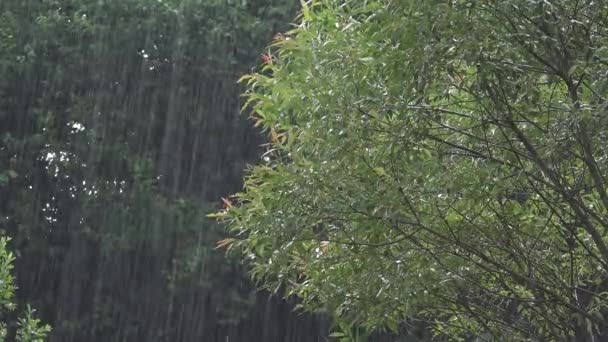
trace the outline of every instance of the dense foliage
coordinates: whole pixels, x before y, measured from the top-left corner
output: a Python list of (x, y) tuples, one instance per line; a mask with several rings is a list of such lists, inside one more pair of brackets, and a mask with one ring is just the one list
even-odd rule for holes
[(453, 340), (596, 341), (608, 339), (608, 194), (607, 105), (608, 89), (608, 5), (605, 1), (577, 0), (460, 0), (456, 1), (352, 0), (307, 2), (298, 28), (275, 37), (273, 53), (267, 56), (262, 71), (243, 78), (250, 86), (248, 97), (254, 119), (272, 139), (263, 164), (249, 170), (245, 191), (235, 196), (221, 215), (238, 238), (226, 241), (252, 265), (254, 276), (270, 288), (281, 286), (301, 297), (308, 309), (330, 308), (336, 315), (364, 327), (397, 329), (417, 320), (430, 322), (434, 333)]
[(261, 138), (239, 114), (241, 90), (235, 81), (259, 59), (259, 53), (274, 31), (286, 27), (295, 10), (293, 1), (154, 0), (0, 0), (0, 229), (13, 239), (11, 248), (17, 257), (15, 270), (19, 308), (31, 301), (43, 320), (53, 326), (51, 341), (221, 341), (256, 338), (266, 341), (285, 341), (286, 337), (306, 330), (300, 341), (313, 340), (325, 330), (309, 318), (293, 319), (285, 305), (253, 291), (237, 262), (227, 261), (214, 248), (222, 233), (216, 224), (205, 218), (207, 212), (217, 209), (220, 196), (239, 190), (245, 162), (257, 156)]
[[(50, 330), (49, 326), (41, 323), (34, 315), (34, 310), (28, 305), (20, 317), (14, 323), (9, 319), (17, 310), (14, 297), (15, 290), (14, 277), (12, 274), (14, 258), (13, 254), (7, 250), (7, 243), (9, 239), (5, 237), (0, 237), (0, 317), (4, 317), (0, 324), (0, 340), (5, 341), (10, 338), (14, 339), (18, 342), (43, 342)], [(10, 323), (15, 326), (9, 327)]]

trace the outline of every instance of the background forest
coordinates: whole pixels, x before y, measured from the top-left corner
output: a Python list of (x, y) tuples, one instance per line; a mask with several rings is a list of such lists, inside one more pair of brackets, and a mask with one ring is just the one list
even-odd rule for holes
[(240, 189), (245, 164), (258, 158), (263, 139), (239, 113), (241, 88), (236, 83), (238, 77), (260, 62), (260, 54), (274, 33), (286, 29), (296, 13), (296, 2), (279, 0), (257, 1), (209, 0), (1, 0), (0, 5), (0, 230), (12, 239), (8, 245), (15, 258), (17, 310), (5, 313), (10, 341), (14, 339), (16, 323), (28, 303), (37, 309), (36, 316), (52, 326), (51, 341), (314, 341), (327, 334), (327, 322), (291, 313), (291, 306), (276, 298), (255, 291), (239, 263), (226, 259), (213, 247), (226, 234), (204, 215), (220, 207), (220, 198)]

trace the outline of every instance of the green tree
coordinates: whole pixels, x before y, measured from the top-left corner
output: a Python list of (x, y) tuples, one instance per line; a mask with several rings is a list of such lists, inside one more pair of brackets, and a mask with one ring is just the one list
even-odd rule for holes
[(9, 239), (5, 237), (0, 237), (0, 316), (4, 318), (0, 322), (0, 339), (5, 342), (9, 338), (9, 326), (15, 326), (16, 338), (12, 336), (12, 340), (19, 342), (43, 342), (46, 336), (51, 330), (50, 326), (42, 324), (40, 320), (34, 317), (34, 310), (28, 305), (22, 316), (15, 322), (9, 321), (8, 317), (13, 317), (10, 314), (17, 310), (17, 306), (15, 302), (15, 290), (14, 277), (12, 274), (14, 258), (13, 254), (7, 250), (7, 243)]
[[(275, 30), (286, 25), (295, 2), (283, 0), (253, 1), (195, 0), (0, 0), (0, 217), (0, 228), (13, 238), (10, 249), (18, 257), (15, 264), (18, 303), (31, 302), (43, 320), (53, 325), (50, 341), (230, 341), (256, 336), (265, 341), (282, 341), (294, 331), (311, 330), (297, 322), (311, 322), (310, 318), (288, 321), (291, 316), (281, 314), (286, 305), (270, 301), (251, 286), (238, 262), (226, 261), (214, 245), (222, 233), (218, 225), (204, 216), (219, 207), (218, 198), (240, 189), (244, 164), (259, 153), (260, 135), (238, 116), (241, 89), (234, 80), (260, 58), (259, 51)], [(265, 320), (283, 323), (269, 328)]]
[(608, 159), (607, 140), (608, 6), (604, 1), (490, 0), (430, 1), (396, 0), (309, 1), (303, 4), (301, 21), (296, 29), (277, 37), (261, 71), (242, 78), (250, 87), (247, 95), (255, 122), (265, 128), (271, 141), (263, 163), (249, 170), (244, 189), (220, 215), (238, 238), (231, 245), (251, 265), (253, 276), (269, 288), (285, 287), (288, 294), (299, 295), (308, 309), (330, 308), (337, 316), (364, 327), (397, 329), (408, 320), (429, 321), (435, 333), (456, 340), (556, 340), (597, 341), (608, 338), (608, 236)]

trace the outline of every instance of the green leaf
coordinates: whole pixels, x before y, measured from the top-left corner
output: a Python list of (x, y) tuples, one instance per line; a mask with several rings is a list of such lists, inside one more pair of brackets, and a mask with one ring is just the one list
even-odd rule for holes
[(310, 21), (312, 18), (310, 9), (307, 3), (306, 4), (306, 0), (300, 0), (301, 8), (304, 20), (306, 21)]

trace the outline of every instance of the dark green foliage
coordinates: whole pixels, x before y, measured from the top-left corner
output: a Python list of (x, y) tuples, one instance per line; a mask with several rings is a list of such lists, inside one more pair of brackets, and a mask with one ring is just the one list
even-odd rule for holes
[[(295, 320), (274, 331), (259, 327), (278, 310), (286, 310), (285, 303), (275, 303), (267, 310), (263, 297), (252, 290), (237, 262), (228, 261), (213, 247), (222, 234), (217, 225), (204, 217), (210, 211), (216, 209), (221, 196), (239, 190), (244, 163), (257, 155), (261, 138), (239, 114), (241, 91), (235, 81), (258, 60), (261, 48), (295, 13), (292, 1), (246, 1), (68, 0), (2, 0), (0, 4), (0, 228), (13, 238), (19, 298), (32, 302), (46, 322), (53, 324), (52, 341), (204, 341), (248, 340), (247, 336), (267, 341), (281, 341), (298, 331), (323, 330), (308, 319)], [(290, 315), (275, 318), (286, 321)]]
[[(42, 324), (40, 320), (34, 316), (34, 310), (28, 305), (24, 308), (17, 308), (15, 301), (15, 290), (14, 277), (12, 274), (13, 269), (14, 255), (7, 250), (7, 243), (9, 239), (5, 237), (0, 237), (0, 340), (4, 341), (13, 339), (19, 342), (43, 342), (50, 330), (49, 325)], [(20, 317), (15, 314), (18, 313)]]

